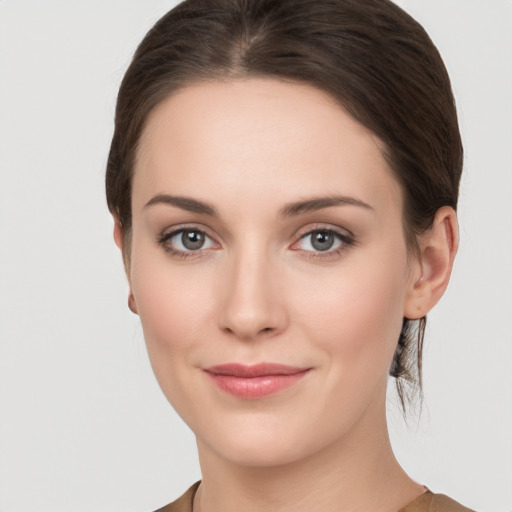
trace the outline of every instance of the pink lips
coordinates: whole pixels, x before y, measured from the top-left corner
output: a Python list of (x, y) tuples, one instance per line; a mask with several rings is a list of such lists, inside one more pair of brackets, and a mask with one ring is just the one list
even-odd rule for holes
[(288, 387), (299, 381), (309, 372), (310, 368), (301, 368), (271, 363), (264, 363), (253, 365), (244, 365), (236, 363), (229, 363), (215, 366), (203, 369), (219, 388), (231, 394), (241, 398), (250, 399), (260, 398), (275, 393)]

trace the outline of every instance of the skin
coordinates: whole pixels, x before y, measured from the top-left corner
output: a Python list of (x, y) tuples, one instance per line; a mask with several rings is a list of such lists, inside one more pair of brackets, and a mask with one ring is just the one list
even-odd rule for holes
[[(323, 92), (313, 87), (269, 78), (251, 78), (189, 86), (164, 101), (151, 114), (141, 139), (135, 170), (132, 195), (133, 224), (130, 248), (124, 253), (130, 287), (130, 308), (140, 316), (152, 366), (164, 394), (196, 435), (203, 478), (193, 509), (204, 511), (396, 511), (425, 491), (405, 474), (392, 454), (386, 424), (385, 401), (388, 373), (404, 317), (421, 318), (438, 301), (447, 285), (457, 245), (456, 214), (449, 208), (439, 209), (433, 228), (418, 240), (420, 253), (414, 256), (405, 244), (402, 210), (402, 190), (382, 154), (382, 143)], [(311, 369), (305, 377), (289, 388), (260, 399), (246, 400), (221, 391), (204, 372), (205, 367), (232, 362), (246, 363), (273, 362)], [(335, 196), (350, 199), (346, 202), (283, 216), (285, 206), (302, 201)], [(162, 237), (185, 227), (207, 233), (202, 249), (185, 251), (179, 234), (162, 242)], [(335, 230), (333, 250), (320, 251), (312, 243), (311, 230)], [(186, 209), (190, 203), (172, 204), (161, 200), (163, 195), (188, 198), (208, 204), (217, 214)], [(116, 244), (123, 248), (123, 235), (116, 221)]]

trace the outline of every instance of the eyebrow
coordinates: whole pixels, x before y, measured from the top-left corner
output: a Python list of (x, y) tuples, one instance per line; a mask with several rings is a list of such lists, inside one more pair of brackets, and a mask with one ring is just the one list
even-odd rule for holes
[[(347, 205), (356, 206), (369, 210), (375, 210), (370, 205), (358, 199), (348, 196), (342, 196), (337, 195), (329, 196), (315, 197), (299, 201), (289, 203), (280, 209), (279, 214), (281, 218), (286, 218), (291, 216), (295, 216), (334, 206), (343, 206)], [(188, 197), (159, 194), (151, 199), (145, 204), (144, 208), (154, 205), (159, 204), (174, 206), (187, 211), (217, 217), (219, 216), (217, 210), (211, 204)]]
[(165, 194), (159, 194), (151, 199), (145, 204), (144, 208), (158, 204), (163, 204), (177, 207), (184, 210), (196, 213), (208, 215), (215, 217), (218, 217), (218, 213), (214, 207), (208, 203), (187, 197), (179, 196), (173, 196)]
[(293, 202), (286, 205), (280, 210), (280, 216), (284, 218), (303, 214), (334, 206), (342, 206), (346, 205), (357, 206), (369, 210), (374, 210), (372, 206), (358, 199), (348, 196), (342, 196), (337, 195), (333, 196), (329, 196), (315, 197), (297, 202)]

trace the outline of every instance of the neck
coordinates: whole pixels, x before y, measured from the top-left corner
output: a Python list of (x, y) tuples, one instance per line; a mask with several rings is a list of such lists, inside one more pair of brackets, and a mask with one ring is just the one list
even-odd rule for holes
[(263, 467), (236, 464), (223, 458), (198, 440), (199, 454), (203, 479), (194, 502), (194, 512), (259, 512), (271, 510), (275, 512), (309, 512), (322, 511), (351, 512), (362, 511), (395, 512), (423, 493), (423, 487), (414, 482), (407, 476), (394, 457), (389, 439), (385, 417), (384, 404), (383, 409), (376, 414), (369, 410), (349, 434), (310, 456), (280, 465)]

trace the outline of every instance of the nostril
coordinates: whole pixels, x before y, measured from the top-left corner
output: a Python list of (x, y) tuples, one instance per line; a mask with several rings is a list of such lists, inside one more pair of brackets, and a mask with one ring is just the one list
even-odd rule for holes
[(250, 338), (257, 337), (262, 335), (274, 333), (276, 329), (273, 327), (267, 327), (257, 330), (258, 329), (247, 331), (243, 331), (242, 329), (238, 329), (227, 326), (222, 329), (227, 333), (242, 338)]

